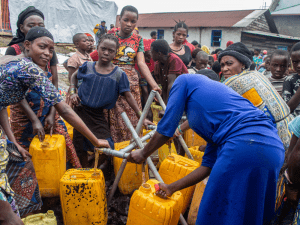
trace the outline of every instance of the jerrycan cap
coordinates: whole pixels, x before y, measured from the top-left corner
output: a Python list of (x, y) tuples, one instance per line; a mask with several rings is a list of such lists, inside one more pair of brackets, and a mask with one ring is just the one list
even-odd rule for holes
[(140, 192), (141, 191), (145, 193), (150, 193), (151, 191), (151, 185), (147, 183), (143, 183), (140, 188)]
[(46, 141), (42, 142), (41, 141), (41, 146), (42, 148), (46, 148), (50, 146), (50, 143)]
[(172, 161), (175, 161), (175, 157), (171, 155), (168, 155), (167, 158)]
[(55, 217), (54, 212), (53, 210), (48, 210), (47, 213), (47, 217), (52, 217), (50, 218)]

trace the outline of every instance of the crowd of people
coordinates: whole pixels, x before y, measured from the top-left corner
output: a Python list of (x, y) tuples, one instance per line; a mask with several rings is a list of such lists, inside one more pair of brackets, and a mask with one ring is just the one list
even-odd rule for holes
[[(63, 63), (69, 74), (70, 87), (65, 102), (57, 91), (58, 83), (57, 63), (53, 35), (44, 27), (44, 13), (32, 6), (27, 8), (19, 14), (16, 35), (9, 44), (5, 56), (0, 59), (0, 123), (1, 127), (0, 152), (0, 218), (1, 224), (23, 224), (20, 218), (41, 211), (42, 201), (34, 169), (28, 150), (31, 141), (36, 134), (42, 142), (47, 134), (62, 134), (66, 138), (67, 168), (91, 167), (88, 151), (93, 152), (94, 146), (114, 148), (114, 143), (131, 140), (132, 137), (121, 117), (124, 110), (135, 128), (151, 89), (159, 92), (167, 106), (165, 111), (160, 112), (162, 119), (158, 124), (156, 133), (144, 149), (131, 152), (128, 160), (135, 163), (142, 163), (157, 149), (172, 138), (191, 128), (207, 142), (201, 166), (187, 176), (169, 185), (161, 183), (158, 195), (166, 197), (177, 191), (195, 184), (210, 176), (198, 211), (197, 224), (300, 224), (300, 178), (300, 160), (299, 156), (300, 116), (300, 42), (294, 45), (290, 52), (283, 50), (269, 51), (257, 49), (249, 50), (243, 43), (228, 41), (225, 49), (218, 48), (213, 51), (196, 41), (188, 42), (188, 25), (183, 21), (179, 21), (174, 24), (172, 43), (157, 38), (156, 30), (150, 33), (150, 39), (143, 38), (136, 27), (139, 17), (138, 10), (132, 6), (125, 6), (120, 13), (118, 29), (111, 24), (109, 31), (104, 20), (95, 26), (96, 50), (94, 37), (88, 33), (78, 33), (73, 36), (73, 43), (78, 51)], [(110, 160), (102, 156), (99, 163), (101, 170), (109, 172)], [(74, 138), (72, 142), (62, 117), (74, 127)], [(144, 122), (145, 126), (154, 124), (150, 113)], [(179, 143), (175, 143), (178, 153), (183, 154)], [(11, 114), (9, 119), (5, 108), (10, 105)], [(181, 124), (182, 113), (186, 114), (187, 120)]]

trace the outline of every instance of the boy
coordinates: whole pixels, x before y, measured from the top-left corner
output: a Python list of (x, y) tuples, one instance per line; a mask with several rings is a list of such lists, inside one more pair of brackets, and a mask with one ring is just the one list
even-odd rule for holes
[(188, 70), (190, 74), (194, 74), (198, 72), (197, 71), (204, 69), (207, 69), (207, 65), (208, 65), (209, 58), (208, 54), (203, 51), (199, 51), (196, 56), (195, 61), (195, 67), (193, 67), (190, 69), (188, 69)]
[(73, 55), (68, 59), (67, 66), (69, 74), (69, 81), (71, 77), (71, 76), (84, 62), (89, 61), (93, 61), (87, 51), (90, 49), (90, 42), (88, 39), (87, 35), (83, 33), (78, 33), (73, 36), (73, 42), (76, 47), (77, 50), (75, 54)]
[(261, 50), (259, 49), (254, 49), (254, 53), (253, 60), (256, 66), (257, 69), (260, 65), (261, 63), (262, 65), (263, 60), (261, 55), (260, 54)]
[(151, 39), (156, 40), (157, 38), (157, 32), (155, 31), (153, 31), (150, 33)]
[(215, 61), (213, 57), (211, 56), (209, 56), (208, 67), (208, 69), (212, 69), (212, 67)]
[(276, 50), (271, 54), (270, 59), (270, 65), (271, 77), (269, 77), (269, 79), (272, 84), (275, 88), (277, 92), (281, 95), (282, 95), (283, 81), (284, 83), (285, 77), (285, 73), (288, 68), (289, 60), (289, 54), (287, 51), (281, 50)]
[(188, 73), (188, 71), (186, 67), (178, 56), (171, 52), (168, 44), (167, 41), (159, 39), (159, 40), (154, 41), (151, 45), (151, 52), (152, 58), (156, 63), (154, 71), (154, 75), (158, 83), (162, 85), (162, 98), (167, 105), (167, 101), (169, 96), (169, 92), (175, 80), (179, 75)]

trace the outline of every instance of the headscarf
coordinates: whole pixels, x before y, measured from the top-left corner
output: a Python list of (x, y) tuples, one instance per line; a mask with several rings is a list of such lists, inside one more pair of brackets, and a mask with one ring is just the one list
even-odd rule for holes
[(54, 39), (52, 35), (46, 28), (42, 27), (34, 27), (30, 29), (25, 38), (25, 40), (32, 41), (38, 38), (43, 37), (48, 37), (54, 41)]
[(228, 41), (226, 45), (226, 48), (235, 43), (232, 41)]
[(202, 50), (208, 54), (210, 54), (210, 52), (209, 48), (205, 45), (204, 44), (201, 48)]
[(246, 69), (248, 69), (250, 66), (252, 62), (252, 55), (248, 48), (242, 43), (241, 42), (237, 42), (231, 45), (219, 54), (218, 61), (220, 62), (222, 57), (227, 55), (231, 56), (235, 58), (239, 61), (244, 64)]
[(29, 17), (33, 15), (35, 15), (40, 16), (44, 21), (44, 15), (41, 11), (37, 9), (33, 6), (29, 6), (19, 14), (17, 22), (17, 28), (16, 35), (8, 45), (9, 46), (23, 42), (25, 40), (25, 36), (24, 33), (22, 33), (20, 29), (20, 25), (24, 23), (25, 20)]

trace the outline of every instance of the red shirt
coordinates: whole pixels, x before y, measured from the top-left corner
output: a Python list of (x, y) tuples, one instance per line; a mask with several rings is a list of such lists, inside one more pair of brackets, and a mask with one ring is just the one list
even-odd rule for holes
[(191, 51), (191, 55), (192, 53), (195, 49), (195, 46), (190, 43), (185, 39), (185, 42), (184, 40), (183, 45), (185, 45), (189, 47)]

